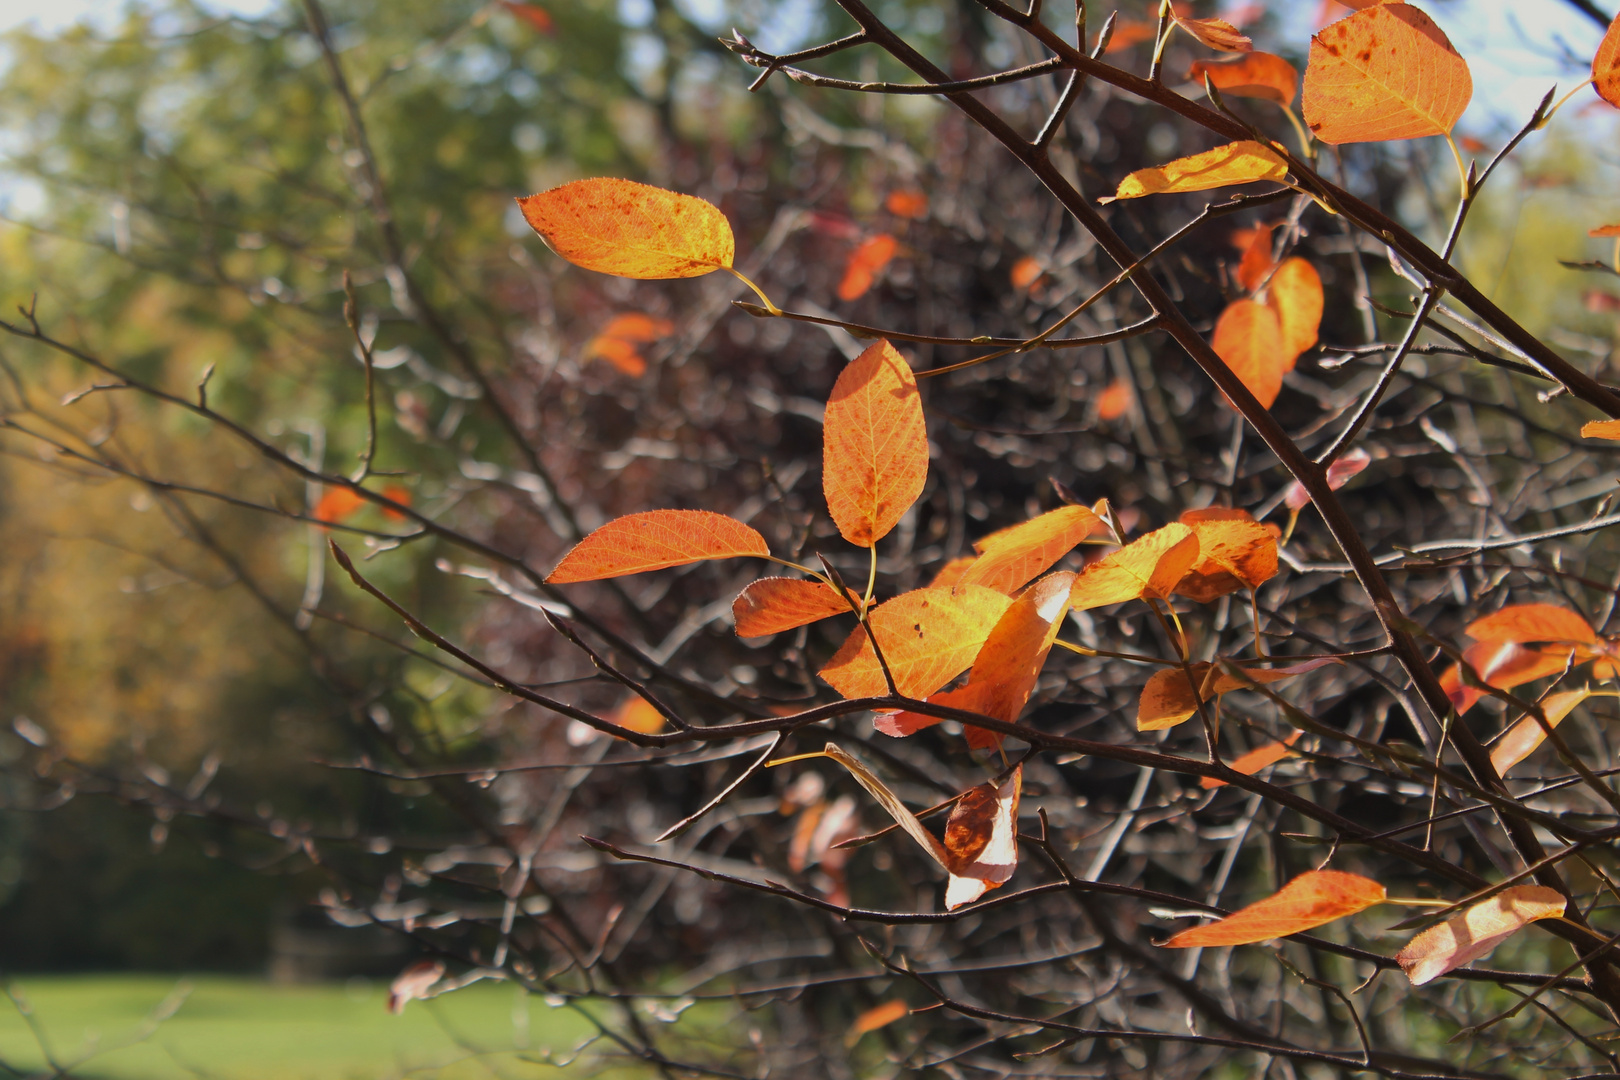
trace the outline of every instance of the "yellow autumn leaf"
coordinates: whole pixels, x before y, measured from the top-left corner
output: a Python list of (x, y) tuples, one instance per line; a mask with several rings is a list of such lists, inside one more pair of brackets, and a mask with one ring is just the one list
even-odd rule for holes
[(1284, 181), (1288, 171), (1287, 163), (1277, 152), (1258, 141), (1244, 140), (1179, 159), (1161, 166), (1137, 170), (1125, 178), (1110, 201), (1141, 197), (1149, 194), (1191, 192), (1265, 180)]

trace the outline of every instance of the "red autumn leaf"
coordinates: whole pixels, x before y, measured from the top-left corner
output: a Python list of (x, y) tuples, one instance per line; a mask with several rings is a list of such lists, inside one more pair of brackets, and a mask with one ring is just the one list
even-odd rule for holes
[(974, 545), (979, 555), (960, 578), (961, 583), (981, 585), (1010, 595), (1054, 564), (1088, 536), (1107, 531), (1106, 525), (1088, 508), (1071, 504), (986, 536)]
[[(840, 599), (834, 589), (819, 580), (770, 577), (751, 582), (736, 598), (732, 608), (738, 637), (761, 637), (812, 623), (836, 615), (853, 613), (850, 604)], [(860, 597), (852, 596), (858, 607)]]
[(1486, 955), (1507, 938), (1533, 921), (1563, 916), (1568, 900), (1555, 889), (1534, 885), (1511, 886), (1492, 897), (1471, 906), (1417, 935), (1395, 958), (1414, 986), (1422, 985), (1445, 973)]
[(1594, 88), (1599, 96), (1611, 104), (1620, 107), (1620, 14), (1617, 14), (1604, 36), (1595, 54), (1592, 67)]
[[(1069, 607), (1069, 592), (1076, 575), (1062, 571), (1042, 579), (1012, 602), (996, 622), (974, 658), (966, 686), (930, 697), (931, 702), (979, 713), (1010, 723), (1016, 722), (1032, 692)], [(938, 717), (907, 711), (875, 717), (876, 730), (891, 736), (903, 737), (940, 722)], [(969, 744), (976, 747), (999, 744), (1000, 736), (968, 725)]]
[(1312, 264), (1303, 258), (1295, 257), (1286, 260), (1278, 266), (1267, 287), (1266, 302), (1277, 316), (1284, 357), (1284, 371), (1294, 370), (1298, 357), (1317, 343), (1324, 306), (1324, 293), (1320, 277)]
[(553, 19), (547, 10), (535, 4), (514, 2), (510, 0), (502, 0), (501, 4), (506, 10), (526, 23), (537, 32), (544, 34), (551, 34), (555, 28)]
[(1157, 35), (1156, 24), (1145, 20), (1120, 17), (1115, 20), (1113, 32), (1109, 40), (1108, 47), (1109, 52), (1130, 47), (1141, 42), (1154, 40)]
[(314, 508), (311, 516), (321, 522), (332, 524), (340, 524), (362, 508), (366, 501), (352, 489), (340, 487), (332, 487), (325, 490)]
[(1200, 556), (1197, 536), (1188, 525), (1174, 523), (1143, 536), (1086, 568), (1075, 580), (1071, 598), (1073, 609), (1082, 610), (1140, 599), (1166, 599)]
[(1253, 51), (1232, 61), (1196, 61), (1189, 67), (1188, 79), (1201, 83), (1207, 78), (1223, 96), (1249, 97), (1272, 101), (1285, 106), (1290, 105), (1298, 89), (1298, 71), (1291, 63), (1279, 56), (1261, 51)]
[[(976, 585), (914, 590), (872, 607), (868, 618), (902, 696), (924, 699), (968, 668), (1011, 600), (1003, 594)], [(864, 626), (857, 628), (818, 674), (846, 698), (881, 696), (888, 693), (886, 681)]]
[(1214, 947), (1260, 942), (1301, 932), (1358, 912), (1384, 901), (1387, 895), (1384, 886), (1368, 878), (1337, 871), (1312, 871), (1295, 878), (1275, 894), (1213, 923), (1180, 932), (1161, 944), (1169, 948)]
[[(412, 503), (412, 494), (410, 490), (398, 485), (387, 485), (380, 491), (383, 497), (403, 507), (409, 507)], [(406, 521), (406, 515), (396, 510), (384, 508), (383, 513), (388, 520), (395, 521)]]
[(1174, 12), (1173, 17), (1175, 25), (1203, 44), (1218, 51), (1236, 53), (1250, 53), (1253, 49), (1253, 42), (1228, 22), (1219, 18), (1190, 18)]
[(1259, 224), (1251, 231), (1239, 265), (1235, 273), (1236, 280), (1246, 292), (1253, 292), (1275, 265), (1272, 259), (1272, 226), (1268, 224)]
[(1263, 407), (1269, 409), (1280, 392), (1287, 363), (1279, 321), (1274, 309), (1250, 299), (1241, 299), (1229, 305), (1218, 320), (1212, 340), (1213, 349)]
[(600, 580), (707, 560), (747, 556), (763, 557), (770, 554), (765, 540), (756, 530), (739, 521), (717, 513), (689, 510), (661, 510), (623, 516), (592, 532), (569, 551), (546, 581), (555, 584)]
[(964, 792), (953, 808), (945, 828), (943, 846), (949, 878), (945, 899), (947, 911), (974, 901), (1011, 878), (1017, 863), (1017, 821), (1021, 792), (1021, 764), (999, 787), (988, 782)]
[(1127, 413), (1134, 398), (1133, 387), (1127, 379), (1114, 379), (1097, 397), (1097, 414), (1099, 419), (1106, 422), (1121, 418)]
[(927, 217), (929, 208), (929, 196), (919, 189), (897, 189), (888, 193), (885, 202), (886, 209), (895, 216), (921, 221)]
[(894, 258), (899, 248), (898, 241), (891, 235), (885, 233), (871, 237), (862, 242), (851, 254), (846, 263), (844, 274), (837, 289), (839, 300), (852, 301), (863, 295), (871, 288), (876, 276)]
[[(1366, 450), (1358, 447), (1343, 454), (1329, 465), (1327, 472), (1327, 481), (1331, 490), (1342, 488), (1348, 481), (1364, 469), (1371, 462), (1371, 456)], [(1302, 483), (1295, 481), (1290, 483), (1285, 495), (1285, 502), (1290, 510), (1300, 510), (1312, 500)]]
[(918, 497), (925, 485), (928, 463), (927, 433), (915, 377), (905, 359), (886, 340), (877, 341), (847, 366), (836, 381), (825, 411), (823, 485), (829, 512), (846, 541), (869, 548), (890, 531)]
[[(1284, 741), (1272, 741), (1247, 752), (1227, 763), (1229, 768), (1243, 775), (1254, 775), (1290, 754), (1292, 745), (1297, 741), (1301, 733), (1295, 730)], [(1210, 790), (1228, 785), (1226, 781), (1210, 777), (1200, 778), (1200, 786)]]

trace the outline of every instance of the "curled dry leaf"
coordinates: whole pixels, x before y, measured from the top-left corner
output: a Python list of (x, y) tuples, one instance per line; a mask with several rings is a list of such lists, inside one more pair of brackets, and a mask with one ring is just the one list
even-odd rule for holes
[[(1345, 453), (1331, 463), (1327, 471), (1327, 482), (1331, 490), (1342, 488), (1348, 481), (1365, 469), (1371, 460), (1371, 455), (1365, 449), (1358, 447)], [(1306, 488), (1296, 480), (1290, 483), (1285, 494), (1285, 503), (1290, 510), (1297, 511), (1312, 501)]]
[[(835, 590), (820, 580), (768, 577), (753, 582), (740, 593), (732, 605), (737, 635), (743, 637), (761, 637), (805, 625), (833, 616), (853, 612), (850, 603), (839, 598)], [(851, 591), (850, 596), (856, 607), (860, 607), (860, 598)]]
[(1295, 257), (1286, 260), (1277, 268), (1267, 287), (1266, 303), (1277, 316), (1284, 360), (1283, 371), (1293, 371), (1299, 356), (1317, 343), (1324, 306), (1324, 291), (1320, 277), (1313, 265), (1303, 258)]
[[(1069, 593), (1076, 575), (1062, 571), (1042, 579), (1010, 603), (989, 633), (973, 661), (967, 685), (929, 698), (931, 702), (983, 714), (1008, 723), (1016, 722), (1032, 692), (1069, 607)], [(907, 711), (875, 717), (877, 731), (901, 738), (940, 722), (938, 717)], [(970, 725), (965, 729), (971, 746), (999, 745), (1000, 736)]]
[(1106, 525), (1087, 507), (1070, 504), (986, 536), (974, 545), (979, 555), (962, 576), (961, 583), (980, 585), (1011, 594), (1050, 567), (1089, 536), (1107, 531)]
[(944, 848), (888, 786), (859, 760), (830, 741), (824, 747), (824, 754), (844, 767), (867, 792), (872, 795), (902, 830), (914, 840), (943, 868), (948, 868), (948, 858)]
[(1175, 160), (1164, 165), (1134, 171), (1120, 183), (1114, 197), (1099, 201), (1106, 202), (1140, 197), (1153, 194), (1191, 192), (1265, 180), (1282, 181), (1287, 177), (1287, 163), (1276, 151), (1259, 142), (1246, 139)]
[[(1292, 746), (1302, 734), (1296, 730), (1281, 741), (1272, 741), (1245, 753), (1227, 763), (1232, 770), (1244, 775), (1254, 775), (1290, 754)], [(1200, 778), (1200, 787), (1211, 790), (1227, 785), (1226, 781), (1211, 777)]]
[(571, 549), (546, 580), (552, 585), (606, 579), (706, 560), (748, 556), (765, 557), (770, 553), (765, 540), (754, 528), (722, 514), (694, 510), (660, 510), (629, 515), (613, 520), (592, 532)]
[(1422, 985), (1454, 969), (1486, 955), (1508, 937), (1533, 921), (1561, 916), (1566, 912), (1567, 899), (1555, 889), (1534, 885), (1518, 885), (1506, 889), (1491, 898), (1471, 906), (1417, 935), (1395, 958), (1414, 986)]
[(1303, 112), (1306, 124), (1319, 139), (1330, 144), (1407, 139), (1449, 133), (1471, 100), (1472, 84), (1468, 66), (1433, 20), (1411, 4), (1376, 4), (1324, 28), (1313, 37), (1304, 82)]
[(1241, 33), (1231, 23), (1219, 18), (1189, 18), (1176, 13), (1172, 15), (1176, 26), (1206, 46), (1222, 52), (1239, 53), (1250, 53), (1254, 47), (1251, 39)]
[(1239, 285), (1247, 292), (1253, 292), (1265, 279), (1275, 265), (1272, 258), (1272, 241), (1273, 225), (1260, 223), (1251, 230), (1246, 230), (1247, 240), (1239, 265), (1234, 275)]
[(1257, 522), (1246, 511), (1221, 508), (1214, 511), (1187, 511), (1180, 520), (1193, 529), (1200, 544), (1200, 558), (1176, 586), (1175, 592), (1197, 602), (1207, 603), (1241, 588), (1256, 588), (1275, 575), (1278, 568), (1276, 536), (1265, 526)]
[(1599, 96), (1611, 104), (1620, 107), (1620, 14), (1617, 14), (1604, 36), (1595, 54), (1592, 67), (1594, 88)]
[[(1513, 767), (1528, 757), (1546, 739), (1546, 732), (1534, 716), (1526, 714), (1513, 725), (1491, 749), (1491, 762), (1499, 776), (1504, 776)], [(1584, 689), (1556, 692), (1547, 695), (1538, 703), (1549, 726), (1556, 727), (1580, 704), (1592, 696), (1592, 690)]]
[(860, 1014), (852, 1024), (845, 1038), (846, 1047), (852, 1047), (866, 1034), (875, 1031), (909, 1015), (909, 1008), (904, 1001), (894, 1000), (879, 1005)]
[(691, 278), (733, 265), (734, 237), (728, 221), (716, 207), (702, 199), (627, 180), (595, 178), (575, 181), (517, 201), (528, 223), (560, 257), (586, 269), (638, 279)]
[(885, 233), (868, 238), (855, 248), (847, 260), (844, 273), (837, 290), (838, 299), (848, 302), (857, 299), (868, 291), (876, 280), (876, 276), (894, 258), (899, 248), (897, 238)]
[(999, 786), (987, 782), (964, 792), (953, 808), (945, 828), (943, 848), (946, 856), (946, 868), (950, 875), (945, 897), (945, 907), (951, 910), (981, 898), (986, 892), (1005, 883), (1015, 872), (1017, 861), (1017, 825), (1022, 769), (1020, 764)]
[(1242, 668), (1239, 675), (1204, 662), (1189, 664), (1193, 684), (1197, 684), (1199, 694), (1195, 695), (1187, 671), (1178, 666), (1156, 671), (1147, 681), (1140, 696), (1137, 726), (1140, 731), (1160, 730), (1178, 725), (1194, 716), (1198, 710), (1198, 701), (1212, 702), (1224, 693), (1247, 688), (1255, 684), (1270, 684), (1310, 672), (1328, 664), (1340, 663), (1336, 658), (1321, 658), (1286, 667), (1272, 668)]
[(862, 547), (870, 547), (889, 532), (920, 495), (926, 481), (928, 462), (927, 433), (915, 377), (907, 361), (884, 339), (867, 348), (839, 374), (825, 410), (823, 488), (829, 511), (845, 540)]
[(1173, 523), (1143, 536), (1086, 568), (1075, 580), (1071, 596), (1072, 608), (1082, 610), (1140, 599), (1166, 599), (1199, 558), (1198, 537), (1188, 525)]
[(1263, 407), (1269, 409), (1280, 393), (1283, 374), (1287, 366), (1280, 324), (1276, 312), (1270, 307), (1250, 299), (1241, 299), (1229, 305), (1218, 320), (1212, 340), (1213, 349)]
[[(1012, 601), (1005, 595), (980, 586), (960, 585), (952, 587), (914, 590), (872, 607), (867, 618), (882, 648), (900, 694), (923, 700), (969, 667), (995, 625)], [(887, 684), (864, 626), (857, 628), (818, 674), (846, 698), (887, 695)]]
[(1368, 878), (1344, 872), (1323, 870), (1308, 872), (1295, 878), (1275, 894), (1213, 923), (1180, 932), (1161, 944), (1168, 948), (1214, 947), (1260, 942), (1301, 932), (1355, 913), (1384, 901), (1387, 895), (1384, 886)]
[(1284, 106), (1290, 105), (1298, 89), (1298, 71), (1291, 63), (1277, 55), (1260, 51), (1252, 51), (1234, 61), (1197, 61), (1192, 64), (1187, 75), (1188, 79), (1201, 83), (1207, 78), (1223, 96), (1246, 97), (1272, 101)]
[(1609, 440), (1620, 440), (1620, 420), (1591, 421), (1583, 425), (1580, 433), (1583, 438), (1593, 438)]

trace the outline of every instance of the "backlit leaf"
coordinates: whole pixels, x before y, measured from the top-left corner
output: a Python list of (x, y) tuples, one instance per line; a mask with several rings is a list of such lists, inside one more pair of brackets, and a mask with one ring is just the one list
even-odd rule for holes
[(840, 599), (833, 589), (820, 580), (768, 577), (753, 582), (738, 595), (732, 606), (738, 637), (759, 637), (791, 629), (837, 615), (853, 613), (850, 603)]
[(1317, 343), (1324, 306), (1324, 293), (1320, 277), (1311, 262), (1295, 256), (1286, 260), (1277, 268), (1267, 287), (1266, 303), (1277, 316), (1286, 371), (1293, 370), (1299, 356)]
[(1235, 274), (1238, 283), (1246, 292), (1253, 292), (1271, 271), (1274, 265), (1272, 258), (1272, 225), (1260, 224), (1252, 230)]
[(980, 556), (962, 576), (961, 583), (981, 585), (1011, 594), (1050, 567), (1090, 535), (1107, 532), (1106, 525), (1085, 506), (1071, 505), (1062, 507), (986, 536), (974, 545)]
[(999, 787), (991, 783), (979, 785), (964, 793), (953, 808), (945, 828), (943, 845), (949, 877), (945, 899), (945, 907), (950, 910), (974, 901), (1011, 878), (1017, 865), (1017, 821), (1021, 790), (1021, 764)]
[(1384, 886), (1368, 878), (1344, 872), (1323, 870), (1307, 872), (1294, 879), (1275, 894), (1213, 923), (1180, 932), (1161, 944), (1169, 948), (1214, 947), (1260, 942), (1301, 932), (1358, 912), (1382, 902), (1387, 896)]
[[(1013, 600), (992, 628), (973, 661), (967, 685), (932, 697), (931, 702), (980, 713), (1009, 723), (1016, 722), (1032, 692), (1069, 607), (1069, 593), (1076, 575), (1063, 571), (1047, 576)], [(900, 738), (941, 722), (937, 717), (907, 711), (875, 717), (877, 731)], [(1000, 736), (968, 725), (968, 742), (976, 747), (999, 744)]]
[[(1508, 770), (1528, 757), (1546, 739), (1546, 733), (1534, 716), (1527, 714), (1519, 719), (1491, 749), (1491, 761), (1498, 775), (1505, 776)], [(1593, 695), (1589, 689), (1549, 693), (1539, 703), (1549, 726), (1555, 727), (1571, 713), (1574, 708)]]
[(1074, 610), (1082, 610), (1139, 599), (1166, 599), (1200, 556), (1197, 536), (1189, 526), (1176, 522), (1143, 536), (1086, 568), (1075, 580), (1071, 600)]
[(1164, 165), (1134, 171), (1119, 184), (1114, 200), (1134, 198), (1161, 193), (1192, 192), (1264, 180), (1283, 181), (1287, 174), (1287, 163), (1273, 150), (1260, 142), (1244, 140), (1178, 159)]
[(1214, 350), (1261, 404), (1269, 409), (1279, 395), (1288, 361), (1282, 340), (1280, 324), (1275, 310), (1254, 300), (1241, 299), (1228, 306), (1217, 323), (1212, 342)]
[(1178, 725), (1197, 714), (1199, 698), (1210, 703), (1226, 692), (1247, 688), (1252, 684), (1270, 684), (1310, 672), (1328, 664), (1339, 663), (1335, 658), (1322, 658), (1280, 668), (1241, 668), (1244, 678), (1204, 662), (1189, 664), (1193, 684), (1197, 684), (1199, 694), (1195, 697), (1187, 672), (1178, 666), (1156, 671), (1148, 680), (1140, 696), (1137, 726), (1140, 731), (1159, 730)]
[(1258, 523), (1244, 510), (1222, 510), (1220, 517), (1208, 517), (1208, 511), (1188, 511), (1181, 516), (1181, 521), (1191, 527), (1199, 538), (1200, 559), (1175, 588), (1175, 592), (1198, 602), (1208, 602), (1241, 588), (1255, 588), (1276, 574), (1278, 568), (1277, 539), (1270, 530)]
[(343, 487), (329, 487), (324, 491), (310, 515), (319, 521), (331, 524), (340, 524), (364, 506), (364, 499), (351, 489)]
[(1200, 83), (1207, 77), (1223, 96), (1249, 97), (1269, 100), (1285, 106), (1290, 105), (1298, 89), (1298, 73), (1296, 68), (1282, 57), (1262, 51), (1253, 51), (1235, 60), (1225, 62), (1200, 60), (1192, 63), (1187, 78)]
[(943, 868), (948, 868), (946, 852), (940, 843), (882, 780), (859, 760), (830, 741), (824, 747), (824, 754), (846, 768), (857, 782), (874, 797), (895, 822), (913, 839)]
[(632, 731), (645, 734), (654, 734), (663, 731), (667, 721), (661, 712), (643, 697), (633, 694), (605, 719), (617, 726)]
[(846, 262), (844, 274), (837, 289), (839, 300), (853, 301), (866, 293), (871, 287), (877, 275), (893, 258), (899, 249), (898, 241), (890, 234), (879, 234), (863, 241), (851, 254)]
[[(989, 634), (1012, 601), (1003, 594), (978, 586), (961, 585), (949, 588), (919, 589), (893, 598), (872, 608), (868, 617), (901, 694), (923, 700), (969, 667)], [(881, 696), (889, 692), (865, 627), (857, 627), (819, 674), (846, 698)]]
[(528, 223), (560, 257), (586, 269), (638, 279), (681, 278), (699, 276), (733, 265), (734, 237), (728, 221), (717, 208), (702, 199), (627, 180), (595, 178), (575, 181), (517, 201)]
[(1189, 18), (1176, 13), (1173, 17), (1176, 25), (1204, 45), (1222, 52), (1247, 53), (1253, 50), (1253, 42), (1228, 22), (1219, 18)]
[(1449, 133), (1472, 99), (1472, 82), (1468, 67), (1444, 34), (1424, 12), (1409, 4), (1377, 4), (1324, 28), (1313, 37), (1304, 82), (1303, 114), (1308, 127), (1322, 141), (1333, 144), (1406, 139)]
[(977, 556), (958, 556), (948, 561), (928, 584), (928, 588), (938, 588), (947, 587), (958, 584), (970, 566), (977, 561)]
[(1508, 606), (1472, 622), (1464, 629), (1467, 635), (1477, 641), (1544, 642), (1572, 642), (1595, 643), (1601, 640), (1584, 617), (1569, 609), (1555, 605), (1535, 603)]
[(770, 554), (765, 540), (755, 529), (722, 514), (692, 510), (660, 510), (624, 516), (607, 523), (580, 541), (564, 558), (546, 580), (551, 585), (605, 579), (707, 560), (747, 556), (763, 557)]
[[(1358, 446), (1337, 458), (1328, 466), (1327, 480), (1330, 490), (1338, 490), (1372, 461), (1369, 452)], [(1290, 510), (1298, 511), (1312, 501), (1305, 487), (1297, 481), (1292, 481), (1285, 492), (1285, 503)]]
[(1611, 440), (1620, 440), (1620, 419), (1613, 420), (1593, 421), (1583, 425), (1580, 433), (1583, 438), (1593, 438)]
[(927, 433), (916, 381), (908, 362), (885, 340), (879, 340), (848, 365), (836, 380), (825, 411), (823, 485), (829, 512), (846, 541), (869, 548), (890, 531), (923, 491), (928, 467)]
[(1594, 57), (1592, 69), (1595, 91), (1610, 104), (1620, 107), (1620, 14), (1617, 14), (1604, 36)]
[[(1269, 742), (1227, 762), (1228, 767), (1242, 775), (1254, 775), (1290, 754), (1293, 743), (1297, 741), (1302, 732), (1295, 730), (1285, 740)], [(1228, 785), (1226, 781), (1210, 777), (1200, 778), (1200, 786), (1208, 790)]]
[(1511, 886), (1490, 898), (1455, 914), (1416, 936), (1395, 958), (1414, 986), (1422, 985), (1445, 973), (1486, 955), (1505, 939), (1533, 921), (1562, 916), (1566, 909), (1567, 899), (1554, 889), (1536, 885)]
[(895, 1000), (879, 1005), (860, 1014), (851, 1026), (845, 1038), (846, 1047), (853, 1047), (863, 1035), (875, 1031), (909, 1015), (909, 1008), (904, 1001)]
[[(1515, 642), (1487, 641), (1474, 644), (1463, 652), (1464, 661), (1486, 685), (1502, 690), (1509, 690), (1529, 682), (1561, 673), (1569, 666), (1574, 647), (1569, 645), (1555, 645), (1528, 647)], [(1440, 682), (1460, 714), (1466, 712), (1484, 695), (1484, 691), (1465, 682), (1458, 666), (1453, 666), (1442, 675)]]

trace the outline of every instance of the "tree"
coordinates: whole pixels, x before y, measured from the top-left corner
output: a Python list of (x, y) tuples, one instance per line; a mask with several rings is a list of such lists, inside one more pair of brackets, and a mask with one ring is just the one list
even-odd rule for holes
[[(152, 400), (221, 428), (310, 490), (298, 519), (323, 533), (352, 591), (286, 612), (355, 741), (347, 766), (429, 806), (348, 829), (233, 813), (152, 775), (127, 796), (159, 811), (261, 828), (330, 880), (321, 902), (338, 922), (393, 924), (436, 955), (396, 984), (400, 1000), (503, 977), (589, 1012), (606, 1045), (669, 1071), (1038, 1071), (1043, 1075), (1325, 1070), (1403, 1075), (1560, 1075), (1619, 1067), (1603, 1042), (1620, 1013), (1605, 901), (1618, 796), (1604, 772), (1603, 681), (1614, 677), (1611, 566), (1600, 464), (1617, 393), (1518, 321), (1451, 264), (1485, 184), (1564, 104), (1550, 95), (1494, 158), (1459, 170), (1447, 225), (1389, 215), (1430, 173), (1379, 150), (1392, 140), (1447, 138), (1468, 103), (1469, 67), (1425, 12), (1408, 4), (1349, 5), (1312, 40), (1302, 73), (1221, 19), (1163, 5), (1155, 22), (1120, 14), (1100, 26), (989, 0), (951, 10), (949, 73), (894, 28), (910, 15), (837, 0), (854, 34), (779, 55), (736, 33), (724, 43), (772, 89), (791, 135), (866, 151), (856, 166), (802, 141), (786, 178), (813, 192), (805, 206), (772, 195), (777, 159), (711, 146), (712, 159), (658, 187), (590, 176), (520, 200), (523, 216), (559, 255), (590, 272), (696, 282), (623, 286), (515, 256), (525, 275), (463, 273), (422, 234), (423, 286), (388, 179), (421, 161), (403, 154), (385, 170), (323, 9), (305, 7), (347, 136), (341, 153), (377, 248), (309, 310), (348, 323), (363, 379), (350, 474), (295, 457), (225, 411), (67, 343), (30, 312), (11, 331)], [(372, 474), (394, 449), (372, 421), (399, 347), (454, 360), (477, 398), (512, 458), (498, 464), (466, 445), (455, 486), (426, 453), (407, 478)], [(421, 561), (402, 574), (399, 555), (433, 548), (436, 564), (500, 594), (460, 628)], [(553, 319), (596, 306), (578, 356), (596, 365), (563, 374)], [(1616, 28), (1593, 14), (1593, 79), (1611, 104)], [(428, 667), (471, 688), (450, 711), (420, 681)], [(103, 474), (120, 468), (82, 437), (54, 451)], [(385, 288), (406, 346), (367, 336)], [(948, 112), (899, 115), (889, 135), (886, 102), (943, 96)], [(1426, 908), (1420, 933), (1386, 931), (1388, 903)], [(88, 770), (28, 727), (57, 776)], [(177, 502), (245, 500), (229, 484), (188, 490)], [(463, 207), (462, 238), (477, 269), (479, 217)], [(395, 394), (396, 425), (426, 434), (424, 419)], [(1187, 69), (1209, 104), (1165, 82)], [(384, 665), (358, 630), (402, 650)]]

